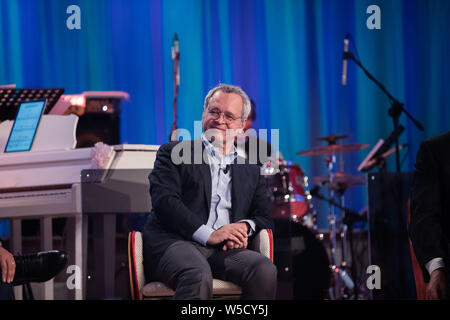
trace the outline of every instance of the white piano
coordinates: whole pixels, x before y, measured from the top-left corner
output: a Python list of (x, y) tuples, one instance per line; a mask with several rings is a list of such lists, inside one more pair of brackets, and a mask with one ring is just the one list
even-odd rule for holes
[[(150, 212), (151, 206), (148, 185), (148, 174), (152, 169), (159, 146), (151, 145), (137, 145), (125, 144), (113, 146), (104, 165), (102, 175), (90, 181), (89, 172), (82, 174), (84, 170), (93, 168), (94, 148), (11, 153), (0, 153), (0, 219), (11, 219), (11, 248), (14, 253), (21, 252), (21, 220), (28, 218), (41, 218), (41, 250), (52, 250), (52, 217), (68, 217), (70, 246), (66, 249), (70, 256), (69, 265), (74, 264), (80, 268), (82, 277), (75, 280), (74, 299), (85, 299), (87, 243), (87, 214), (98, 217), (94, 231), (99, 231), (97, 242), (94, 244), (96, 268), (102, 276), (102, 291), (106, 297), (112, 297), (114, 292), (115, 213)], [(42, 285), (42, 296), (46, 299), (53, 299), (53, 280)], [(21, 299), (21, 290), (16, 290), (16, 298)], [(110, 172), (118, 172), (118, 178), (111, 177)], [(129, 170), (134, 174), (123, 174), (124, 170)], [(104, 182), (108, 180), (114, 181), (108, 185)]]

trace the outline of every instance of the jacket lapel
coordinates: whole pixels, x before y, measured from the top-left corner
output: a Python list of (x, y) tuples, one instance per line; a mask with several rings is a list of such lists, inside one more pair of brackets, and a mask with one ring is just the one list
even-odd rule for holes
[[(204, 193), (208, 215), (210, 210), (211, 204), (211, 195), (212, 191), (211, 178), (211, 174), (209, 162), (207, 157), (203, 157), (205, 147), (201, 139), (199, 139), (200, 141), (198, 145), (198, 140), (194, 141), (193, 152), (201, 152), (202, 163), (197, 165), (199, 169), (202, 181), (203, 181), (204, 189)], [(201, 145), (201, 150), (197, 147), (195, 146), (198, 146)], [(197, 141), (197, 145), (195, 144)]]
[(231, 165), (232, 187), (232, 207), (230, 219), (231, 222), (234, 222), (237, 216), (237, 213), (240, 207), (242, 196), (243, 196), (242, 191), (243, 193), (245, 189), (245, 185), (244, 177), (246, 177), (245, 170), (246, 166), (242, 164), (237, 164), (236, 162)]
[(211, 175), (210, 168), (209, 164), (201, 164), (200, 166), (200, 170), (202, 177), (204, 185), (204, 190), (205, 196), (206, 206), (209, 215), (209, 213), (211, 205), (211, 195), (212, 191), (211, 180)]

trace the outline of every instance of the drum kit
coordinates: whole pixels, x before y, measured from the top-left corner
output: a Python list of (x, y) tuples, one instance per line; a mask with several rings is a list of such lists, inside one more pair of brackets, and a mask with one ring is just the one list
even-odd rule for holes
[[(327, 142), (327, 145), (314, 147), (297, 153), (302, 156), (324, 156), (328, 175), (313, 177), (313, 181), (316, 186), (313, 190), (309, 188), (309, 178), (298, 164), (284, 160), (278, 160), (278, 165), (275, 172), (271, 163), (262, 167), (262, 173), (266, 176), (267, 195), (271, 210), (271, 215), (276, 221), (286, 219), (295, 226), (291, 230), (297, 229), (310, 245), (309, 253), (303, 257), (297, 265), (307, 263), (310, 258), (313, 265), (308, 267), (301, 272), (303, 276), (294, 276), (295, 281), (314, 281), (318, 287), (326, 293), (322, 296), (326, 299), (349, 299), (358, 297), (351, 275), (349, 261), (347, 255), (347, 240), (348, 224), (345, 218), (346, 211), (339, 209), (339, 215), (336, 209), (343, 208), (343, 195), (348, 188), (365, 184), (365, 177), (355, 176), (342, 172), (335, 172), (336, 156), (340, 155), (340, 164), (343, 169), (342, 154), (367, 148), (369, 144), (337, 144), (338, 141), (347, 137), (346, 135), (330, 135), (316, 139)], [(317, 198), (325, 199), (330, 203), (328, 219), (329, 225), (328, 237), (318, 230), (317, 219), (317, 213), (313, 205), (312, 200), (318, 194)], [(323, 186), (328, 188), (328, 199), (317, 193), (317, 189)], [(312, 298), (306, 294), (299, 293), (295, 298)], [(328, 250), (326, 249), (325, 238), (329, 239)], [(308, 286), (304, 282), (297, 286)], [(338, 260), (338, 247), (341, 253)], [(310, 279), (313, 277), (320, 277), (320, 279)], [(309, 271), (310, 275), (303, 275)], [(323, 270), (319, 275), (318, 270)]]

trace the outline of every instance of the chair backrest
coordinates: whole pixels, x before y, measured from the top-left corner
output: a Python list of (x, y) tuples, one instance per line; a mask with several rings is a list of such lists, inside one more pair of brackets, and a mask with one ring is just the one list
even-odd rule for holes
[[(410, 251), (415, 282), (416, 287), (417, 299), (420, 300), (425, 300), (426, 298), (426, 289), (427, 285), (424, 280), (422, 270), (418, 261), (415, 255), (411, 240), (408, 235), (408, 237), (410, 249)], [(410, 203), (410, 199), (408, 199), (407, 208), (407, 227), (409, 227), (411, 215)]]
[(143, 245), (142, 236), (141, 232), (133, 231), (129, 232), (128, 241), (128, 251), (129, 273), (131, 296), (132, 300), (142, 300), (142, 289), (145, 284), (145, 276), (143, 266)]

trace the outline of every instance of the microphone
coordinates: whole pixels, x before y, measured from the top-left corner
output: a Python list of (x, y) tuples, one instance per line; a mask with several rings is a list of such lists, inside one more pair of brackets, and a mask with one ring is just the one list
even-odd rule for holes
[(226, 168), (222, 168), (222, 169), (225, 175), (226, 174), (227, 174), (231, 167), (229, 164), (224, 167)]
[(342, 85), (345, 86), (347, 82), (347, 63), (348, 58), (346, 57), (346, 53), (348, 53), (349, 35), (348, 37), (348, 33), (344, 39), (344, 49), (343, 60), (342, 79)]
[(172, 59), (176, 62), (174, 65), (175, 73), (176, 85), (179, 86), (180, 84), (180, 75), (179, 62), (178, 62), (180, 58), (179, 47), (179, 41), (177, 33), (175, 33), (173, 39), (173, 44), (171, 48), (172, 54)]

